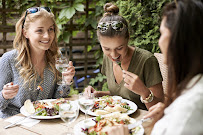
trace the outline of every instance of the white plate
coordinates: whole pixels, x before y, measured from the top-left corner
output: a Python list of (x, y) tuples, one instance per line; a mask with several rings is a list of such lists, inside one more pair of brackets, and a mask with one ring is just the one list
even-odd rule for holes
[[(82, 133), (82, 128), (84, 128), (84, 122), (86, 120), (84, 120), (82, 121), (81, 121), (74, 126), (74, 135), (86, 135), (83, 131)], [(144, 129), (142, 125), (140, 125), (140, 130), (135, 134), (133, 135), (144, 135)], [(94, 118), (88, 118), (90, 119), (86, 119), (89, 120), (96, 119)]]
[[(38, 119), (51, 119), (60, 118), (60, 116), (58, 115), (54, 115), (56, 116), (31, 116), (31, 118)], [(23, 114), (24, 116), (28, 116), (31, 114), (29, 113), (25, 110), (24, 106), (23, 105), (20, 109), (21, 114)], [(41, 101), (46, 102), (50, 102), (55, 100), (57, 99), (47, 99), (45, 100), (38, 100)]]
[[(121, 113), (123, 114), (125, 114), (129, 115), (134, 113), (137, 109), (138, 108), (136, 104), (133, 102), (126, 99), (122, 99), (121, 101), (123, 102), (127, 102), (129, 104), (130, 108), (131, 109), (133, 110), (129, 110), (125, 113)], [(88, 113), (86, 114), (93, 116), (100, 116), (94, 113), (96, 112), (93, 112), (90, 110), (86, 112)], [(84, 114), (85, 112), (85, 110), (84, 109), (80, 107), (80, 109)], [(109, 114), (110, 114), (110, 113), (109, 112)], [(108, 115), (108, 114), (107, 113), (107, 115)]]

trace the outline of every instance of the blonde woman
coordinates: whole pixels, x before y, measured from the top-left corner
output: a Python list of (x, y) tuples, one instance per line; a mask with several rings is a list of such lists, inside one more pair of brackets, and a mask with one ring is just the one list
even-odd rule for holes
[[(2, 56), (0, 63), (0, 75), (1, 73), (0, 82), (0, 117), (5, 118), (19, 113), (21, 108), (26, 100), (29, 99), (32, 101), (43, 99), (52, 98), (64, 97), (68, 95), (70, 89), (68, 85), (59, 86), (56, 84), (58, 76), (58, 73), (55, 67), (55, 59), (58, 55), (57, 36), (58, 30), (52, 11), (47, 7), (33, 7), (26, 10), (16, 25), (16, 36), (14, 40), (13, 46), (13, 50), (6, 53)], [(69, 62), (69, 67), (64, 74), (66, 83), (70, 83), (75, 73), (75, 70), (71, 62)], [(43, 90), (36, 90), (37, 86), (41, 86)]]

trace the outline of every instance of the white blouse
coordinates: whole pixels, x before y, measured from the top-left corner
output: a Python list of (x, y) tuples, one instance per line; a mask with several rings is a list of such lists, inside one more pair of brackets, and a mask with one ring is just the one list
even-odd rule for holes
[(151, 135), (203, 135), (203, 76), (193, 87), (192, 85), (199, 79), (200, 75), (201, 74), (197, 75), (191, 80), (187, 86), (187, 88), (170, 106), (166, 108), (164, 112), (164, 116), (156, 123), (152, 131)]

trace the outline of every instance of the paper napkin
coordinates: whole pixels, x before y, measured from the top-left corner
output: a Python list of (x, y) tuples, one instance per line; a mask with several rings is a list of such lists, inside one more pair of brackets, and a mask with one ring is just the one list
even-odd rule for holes
[[(31, 127), (39, 123), (41, 121), (39, 120), (28, 118), (27, 118), (23, 120), (16, 124), (20, 124), (27, 127)], [(6, 121), (12, 123), (14, 123), (19, 120), (24, 118), (25, 117), (18, 116), (14, 116), (5, 120)]]

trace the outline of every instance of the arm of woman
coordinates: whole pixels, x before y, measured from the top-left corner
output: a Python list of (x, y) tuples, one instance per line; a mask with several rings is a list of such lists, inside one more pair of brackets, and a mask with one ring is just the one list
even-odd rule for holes
[[(164, 98), (163, 90), (162, 85), (161, 83), (155, 85), (150, 87), (151, 88), (147, 88), (137, 75), (127, 71), (123, 70), (123, 78), (125, 83), (124, 86), (135, 93), (143, 97), (141, 98), (143, 99), (147, 99), (145, 98), (149, 97), (150, 94), (152, 91), (153, 95), (153, 100), (151, 102), (147, 103), (145, 103), (145, 104), (148, 110), (151, 106), (152, 106), (159, 102), (163, 102)], [(151, 92), (150, 91), (151, 89)]]
[(2, 110), (6, 109), (11, 100), (9, 99), (11, 99), (16, 95), (18, 90), (18, 86), (15, 86), (14, 90), (13, 88), (14, 87), (9, 84), (12, 80), (13, 76), (12, 78), (12, 69), (10, 63), (11, 63), (10, 58), (11, 56), (6, 53), (1, 57), (0, 62), (0, 91), (0, 110)]
[(107, 95), (110, 95), (110, 91), (97, 91), (91, 86), (89, 86), (85, 88), (84, 93), (88, 94), (89, 96), (90, 93), (94, 93), (95, 98), (96, 97), (99, 97)]

